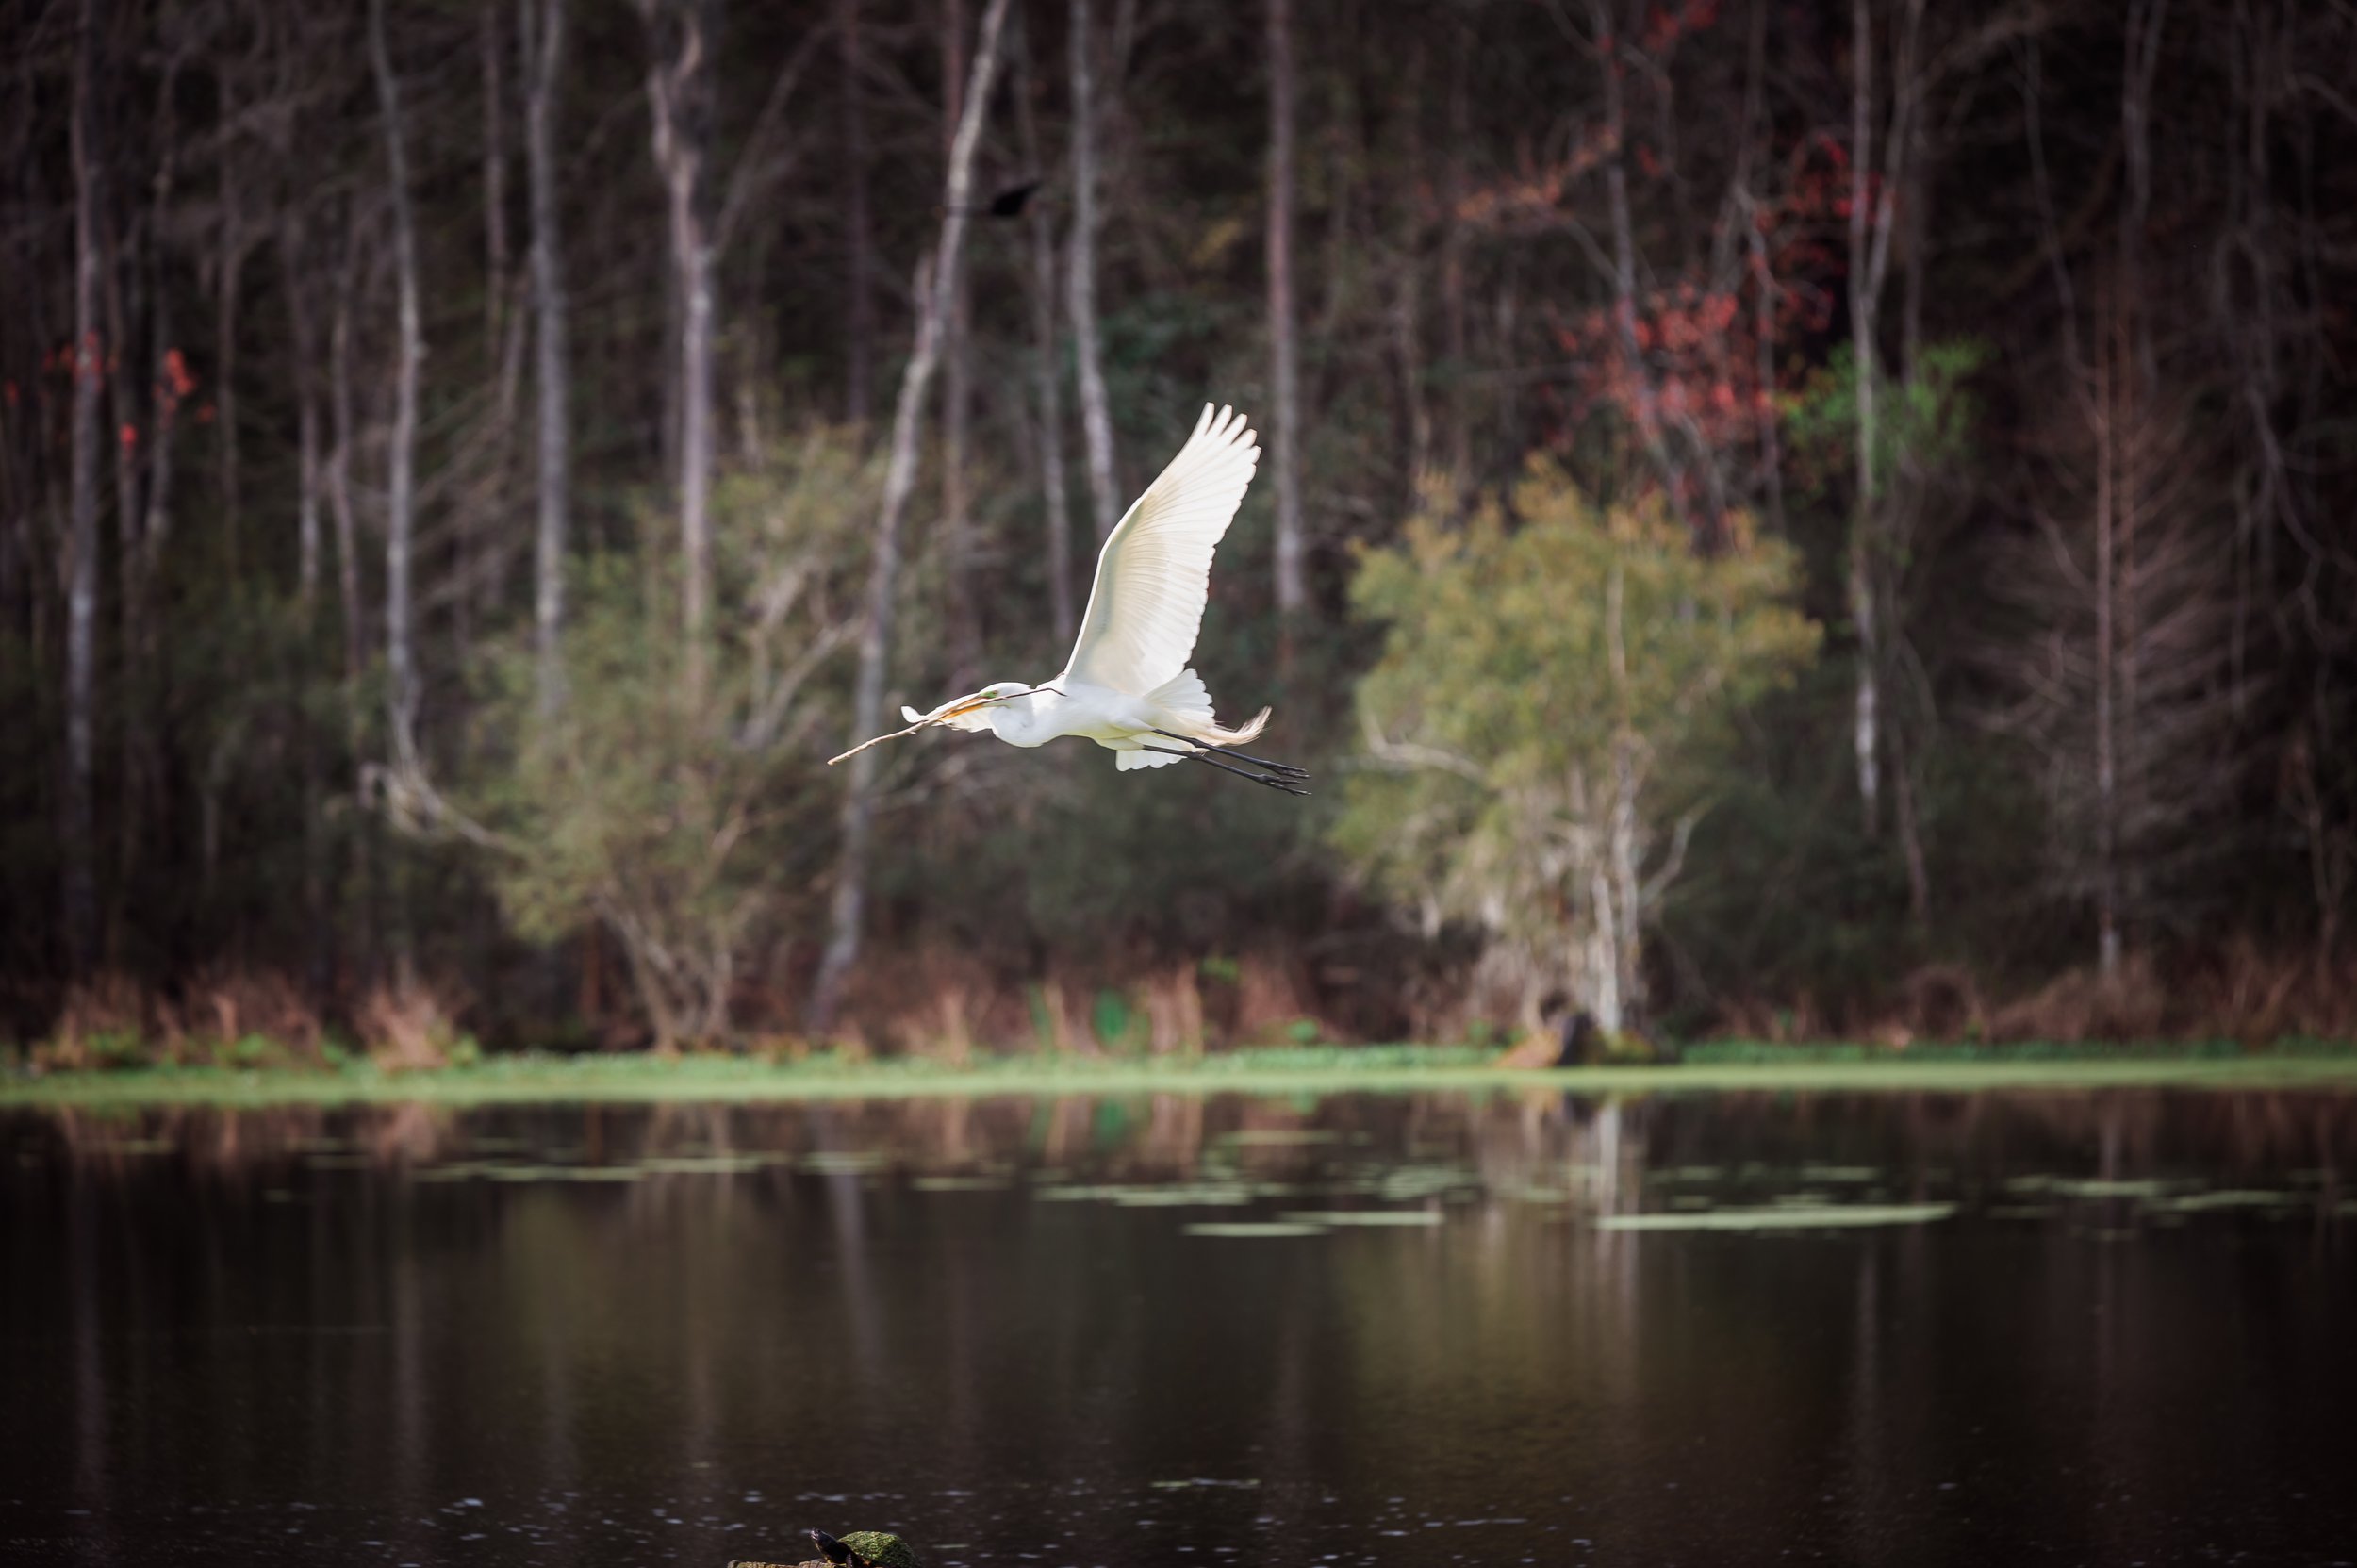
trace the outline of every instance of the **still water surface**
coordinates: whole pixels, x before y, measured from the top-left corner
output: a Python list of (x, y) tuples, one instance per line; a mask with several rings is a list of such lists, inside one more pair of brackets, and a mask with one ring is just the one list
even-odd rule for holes
[(1668, 1097), (1617, 1103), (1520, 1096), (938, 1101), (877, 1105), (9, 1114), (0, 1129), (0, 1562), (630, 1564), (799, 1559), (802, 1527), (899, 1529), (939, 1564), (1935, 1563), (2352, 1562), (2357, 1551), (2357, 1096), (2118, 1092), (2072, 1095)]

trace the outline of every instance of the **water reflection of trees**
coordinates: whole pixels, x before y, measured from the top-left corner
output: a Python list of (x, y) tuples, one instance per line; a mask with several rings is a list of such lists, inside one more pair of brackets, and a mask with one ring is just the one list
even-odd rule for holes
[(58, 1160), (83, 1177), (160, 1175), (230, 1187), (279, 1185), (297, 1170), (363, 1169), (398, 1178), (464, 1162), (529, 1162), (607, 1168), (707, 1156), (705, 1165), (644, 1171), (649, 1181), (709, 1173), (728, 1155), (783, 1169), (852, 1170), (869, 1178), (1064, 1176), (1100, 1182), (1168, 1182), (1216, 1175), (1269, 1183), (1313, 1181), (1350, 1167), (1416, 1165), (1461, 1170), (1467, 1189), (1604, 1213), (1635, 1206), (1648, 1178), (1700, 1167), (1730, 1178), (1832, 1166), (1872, 1170), (1889, 1194), (1994, 1184), (2033, 1173), (2109, 1181), (2200, 1178), (2216, 1185), (2299, 1179), (2332, 1207), (2342, 1193), (2341, 1162), (2357, 1140), (2357, 1097), (2327, 1092), (2122, 1089), (2097, 1092), (1596, 1097), (1523, 1091), (1283, 1099), (1177, 1094), (1060, 1098), (944, 1098), (769, 1103), (447, 1107), (415, 1103), (345, 1107), (61, 1109), (0, 1116), (0, 1137), (25, 1169)]

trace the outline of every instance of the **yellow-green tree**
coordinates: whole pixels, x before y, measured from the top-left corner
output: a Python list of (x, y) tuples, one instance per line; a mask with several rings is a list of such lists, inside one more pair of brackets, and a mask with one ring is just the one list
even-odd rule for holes
[(843, 652), (857, 625), (860, 531), (876, 478), (850, 435), (816, 426), (769, 451), (761, 466), (724, 477), (712, 498), (715, 587), (710, 641), (700, 680), (684, 679), (684, 647), (662, 550), (612, 554), (584, 562), (561, 651), (562, 701), (544, 709), (534, 646), (519, 634), (490, 664), (482, 734), (483, 784), (471, 801), (494, 852), (489, 870), (508, 916), (525, 936), (552, 941), (595, 921), (607, 927), (627, 955), (637, 994), (658, 1045), (727, 1039), (731, 994), (750, 953), (784, 925), (813, 918), (832, 840), (822, 831), (835, 795), (821, 760), (845, 720)]
[(1600, 511), (1554, 465), (1535, 462), (1513, 494), (1510, 514), (1493, 499), (1460, 526), (1436, 502), (1409, 522), (1399, 544), (1363, 555), (1353, 593), (1360, 615), (1389, 626), (1383, 654), (1359, 687), (1367, 764), (1351, 782), (1335, 836), (1344, 854), (1390, 893), (1416, 905), (1429, 929), (1450, 920), (1472, 922), (1488, 934), (1488, 976), (1531, 999), (1546, 988), (1569, 987), (1609, 1031), (1626, 1027), (1643, 1013), (1641, 933), (1682, 861), (1688, 829), (1708, 800), (1685, 762), (1739, 706), (1788, 680), (1815, 655), (1820, 630), (1788, 602), (1798, 568), (1791, 550), (1734, 519), (1719, 553), (1704, 556), (1656, 503)]

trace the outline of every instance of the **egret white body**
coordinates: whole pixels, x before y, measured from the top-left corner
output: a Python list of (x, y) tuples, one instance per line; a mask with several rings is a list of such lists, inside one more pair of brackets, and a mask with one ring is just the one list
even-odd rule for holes
[(1116, 767), (1126, 771), (1197, 760), (1289, 793), (1302, 794), (1303, 770), (1234, 751), (1259, 735), (1271, 715), (1266, 708), (1241, 728), (1220, 726), (1205, 684), (1188, 663), (1198, 640), (1213, 553), (1232, 520), (1258, 465), (1257, 437), (1244, 417), (1207, 404), (1190, 439), (1105, 539), (1077, 643), (1063, 671), (1046, 683), (997, 682), (925, 713), (903, 707), (907, 729), (866, 742), (832, 760), (839, 761), (872, 744), (931, 726), (989, 733), (1026, 749), (1063, 736), (1084, 737), (1116, 753)]

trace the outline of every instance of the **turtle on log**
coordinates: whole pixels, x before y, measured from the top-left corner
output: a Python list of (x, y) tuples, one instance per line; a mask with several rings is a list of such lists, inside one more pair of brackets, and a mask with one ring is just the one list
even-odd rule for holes
[(820, 1529), (807, 1531), (820, 1556), (803, 1563), (790, 1565), (745, 1560), (731, 1562), (728, 1568), (923, 1568), (922, 1560), (899, 1535), (880, 1531), (854, 1531), (839, 1539)]

